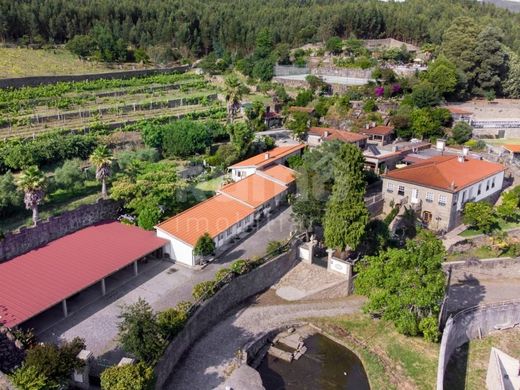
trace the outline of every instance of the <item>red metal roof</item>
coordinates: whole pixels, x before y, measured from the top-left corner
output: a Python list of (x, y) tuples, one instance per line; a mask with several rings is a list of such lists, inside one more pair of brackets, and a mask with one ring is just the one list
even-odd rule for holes
[(0, 321), (11, 327), (21, 323), (38, 314), (106, 277), (165, 245), (167, 241), (156, 237), (154, 232), (145, 231), (139, 228), (111, 221), (96, 224), (63, 237), (15, 258), (0, 265)]

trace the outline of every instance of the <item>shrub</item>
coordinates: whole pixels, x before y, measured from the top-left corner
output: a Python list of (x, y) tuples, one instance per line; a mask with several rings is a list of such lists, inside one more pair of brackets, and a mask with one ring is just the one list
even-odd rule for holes
[(478, 202), (469, 202), (465, 204), (464, 210), (464, 214), (463, 219), (464, 223), (485, 233), (489, 233), (497, 227), (497, 223), (498, 221), (493, 207), (490, 203), (483, 201)]
[(188, 311), (192, 305), (191, 302), (179, 302), (174, 308), (170, 308), (158, 313), (157, 316), (157, 322), (161, 330), (163, 335), (166, 339), (170, 339), (174, 337), (181, 331), (185, 324), (188, 319)]
[(29, 390), (41, 390), (47, 388), (48, 384), (48, 380), (46, 376), (40, 372), (33, 366), (23, 365), (8, 376), (11, 381), (18, 389)]
[(431, 316), (421, 319), (419, 325), (419, 329), (423, 335), (424, 339), (431, 342), (438, 342), (440, 334), (438, 327), (438, 322), (437, 318)]
[(267, 245), (266, 250), (266, 254), (269, 255), (276, 255), (282, 253), (283, 248), (284, 244), (282, 241), (278, 241), (274, 240), (275, 241), (270, 241)]
[(196, 256), (208, 256), (214, 253), (216, 248), (214, 240), (213, 240), (209, 234), (210, 233), (204, 233), (197, 241), (195, 246), (193, 252)]
[(204, 281), (197, 284), (193, 287), (192, 294), (195, 299), (198, 300), (203, 299), (201, 298), (207, 299), (214, 295), (215, 291), (215, 281)]
[(148, 363), (152, 363), (162, 354), (164, 343), (156, 316), (151, 307), (145, 300), (140, 297), (136, 303), (122, 306), (121, 313), (118, 317), (121, 321), (118, 326), (118, 341), (125, 351), (132, 353), (139, 359)]
[(137, 222), (138, 226), (146, 230), (153, 230), (154, 226), (160, 221), (161, 213), (159, 207), (155, 205), (151, 204), (144, 207), (139, 213), (137, 218)]
[(110, 367), (101, 373), (101, 388), (104, 390), (147, 390), (153, 388), (154, 378), (153, 369), (141, 362), (134, 364), (129, 364), (121, 366), (114, 366)]
[(81, 165), (81, 160), (77, 159), (70, 160), (66, 160), (61, 167), (57, 168), (54, 173), (54, 181), (56, 185), (60, 188), (64, 190), (78, 190), (83, 187), (86, 176), (82, 170)]
[(219, 282), (221, 281), (228, 276), (231, 272), (232, 271), (228, 268), (222, 268), (216, 272), (214, 280), (217, 282)]
[(247, 261), (248, 260), (241, 259), (236, 261), (231, 264), (230, 268), (233, 273), (237, 275), (241, 275), (249, 271), (249, 265)]
[(47, 380), (46, 384), (49, 388), (58, 387), (68, 382), (68, 381), (74, 369), (82, 368), (85, 363), (77, 358), (78, 353), (86, 347), (83, 339), (76, 338), (59, 346), (52, 344), (40, 344), (28, 350), (25, 362), (26, 367), (30, 367), (36, 371), (38, 377), (45, 377)]

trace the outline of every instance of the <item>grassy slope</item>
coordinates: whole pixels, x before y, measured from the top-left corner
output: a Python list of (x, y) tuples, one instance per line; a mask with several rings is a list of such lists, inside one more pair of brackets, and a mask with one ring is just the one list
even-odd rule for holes
[(398, 333), (390, 322), (372, 320), (366, 315), (351, 315), (330, 319), (312, 320), (326, 332), (345, 342), (362, 360), (373, 389), (393, 388), (406, 389), (434, 389), (436, 381), (436, 374), (439, 346), (425, 341), (420, 338), (406, 337)]
[(0, 78), (5, 78), (31, 76), (94, 73), (104, 72), (113, 70), (99, 63), (92, 63), (80, 60), (64, 49), (36, 50), (24, 48), (0, 48)]

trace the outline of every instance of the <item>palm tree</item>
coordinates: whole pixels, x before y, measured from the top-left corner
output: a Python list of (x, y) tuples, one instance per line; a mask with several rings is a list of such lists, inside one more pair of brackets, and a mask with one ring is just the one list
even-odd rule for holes
[(228, 122), (233, 123), (236, 115), (240, 107), (240, 102), (243, 96), (244, 92), (244, 87), (238, 78), (234, 75), (229, 75), (225, 80), (225, 97), (227, 105), (227, 118)]
[(35, 226), (39, 219), (38, 207), (44, 199), (45, 193), (45, 186), (46, 178), (43, 172), (36, 166), (31, 166), (21, 173), (17, 181), (18, 186), (24, 193), (24, 201), (26, 208), (32, 210), (32, 219)]
[(106, 179), (110, 176), (111, 172), (111, 164), (113, 160), (113, 157), (109, 149), (104, 145), (102, 145), (97, 147), (91, 155), (89, 159), (92, 164), (96, 167), (96, 179), (102, 183), (102, 187), (101, 194), (103, 199), (106, 199), (107, 197)]

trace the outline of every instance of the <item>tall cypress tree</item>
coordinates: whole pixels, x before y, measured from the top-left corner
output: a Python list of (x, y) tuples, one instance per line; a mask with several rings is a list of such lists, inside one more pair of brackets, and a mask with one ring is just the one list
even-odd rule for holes
[(364, 158), (360, 149), (354, 145), (343, 144), (334, 163), (335, 181), (331, 196), (328, 202), (324, 222), (324, 228), (325, 242), (328, 247), (341, 251), (350, 250), (355, 250), (363, 237), (369, 218), (369, 214), (364, 201), (365, 188), (366, 184), (364, 176)]

